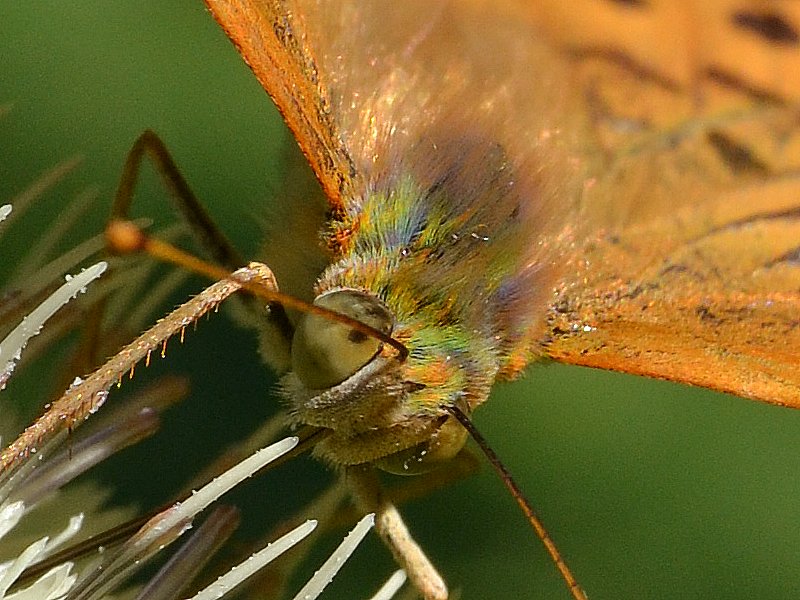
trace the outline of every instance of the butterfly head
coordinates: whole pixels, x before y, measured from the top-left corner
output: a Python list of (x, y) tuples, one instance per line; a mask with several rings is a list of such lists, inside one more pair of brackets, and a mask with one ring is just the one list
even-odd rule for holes
[(471, 385), (468, 369), (457, 350), (459, 339), (445, 327), (425, 327), (419, 320), (401, 321), (384, 301), (367, 291), (352, 289), (338, 289), (320, 294), (314, 304), (355, 319), (408, 345), (410, 354), (405, 358), (376, 338), (354, 330), (349, 326), (312, 313), (303, 314), (295, 329), (291, 347), (292, 369), (281, 381), (295, 422), (329, 429), (331, 434), (317, 446), (317, 454), (336, 465), (371, 463), (385, 470), (401, 474), (413, 474), (428, 471), (454, 457), (466, 442), (466, 432), (447, 411), (446, 406), (456, 404), (464, 411), (470, 411), (469, 396), (477, 391)]

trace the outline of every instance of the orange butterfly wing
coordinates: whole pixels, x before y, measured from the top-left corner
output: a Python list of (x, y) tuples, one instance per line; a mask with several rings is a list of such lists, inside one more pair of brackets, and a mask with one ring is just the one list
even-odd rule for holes
[(303, 21), (280, 0), (270, 0), (263, 2), (242, 2), (235, 0), (215, 0), (207, 2), (213, 15), (233, 41), (261, 84), (272, 98), (312, 167), (333, 207), (341, 209), (341, 198), (351, 193), (348, 183), (352, 176), (353, 166), (330, 111), (329, 95), (319, 76), (317, 61), (304, 42), (307, 35)]
[[(641, 7), (589, 1), (576, 5), (538, 4), (535, 17), (572, 58), (587, 108), (594, 120), (595, 140), (602, 165), (584, 204), (588, 220), (601, 226), (600, 233), (575, 250), (548, 317), (550, 330), (542, 345), (545, 354), (558, 361), (685, 382), (772, 403), (800, 407), (800, 134), (797, 117), (800, 104), (800, 6), (785, 3), (765, 8), (758, 3), (651, 3)], [(576, 26), (566, 29), (557, 26), (567, 20)]]
[[(796, 117), (800, 95), (800, 53), (792, 32), (800, 30), (798, 8), (788, 3), (766, 11), (760, 3), (620, 3), (585, 0), (575, 3), (504, 3), (493, 6), (496, 11), (516, 10), (529, 20), (531, 38), (544, 39), (560, 58), (518, 78), (563, 76), (562, 87), (579, 119), (555, 117), (565, 139), (581, 140), (573, 155), (587, 174), (580, 212), (574, 213), (567, 201), (562, 208), (577, 241), (568, 249), (554, 244), (551, 257), (562, 274), (555, 286), (555, 297), (529, 350), (559, 361), (681, 381), (769, 402), (800, 407), (800, 270), (798, 266), (800, 186), (800, 141)], [(369, 9), (360, 4), (329, 6), (321, 2), (208, 0), (209, 6), (278, 106), (312, 166), (334, 208), (340, 209), (359, 187), (358, 178), (371, 167), (375, 120), (386, 107), (369, 110), (358, 99), (403, 102), (404, 93), (419, 93), (419, 87), (379, 90), (385, 71), (347, 74), (348, 65), (369, 66), (369, 51), (359, 42), (386, 36), (385, 52), (399, 53), (399, 40), (389, 38), (408, 24), (381, 25), (374, 19), (350, 19), (360, 27), (349, 50), (330, 38), (335, 21)], [(524, 109), (523, 94), (516, 114), (522, 120), (535, 111)], [(426, 20), (410, 18), (424, 37)], [(425, 4), (434, 23), (439, 5)], [(520, 131), (536, 131), (536, 126), (521, 126)]]

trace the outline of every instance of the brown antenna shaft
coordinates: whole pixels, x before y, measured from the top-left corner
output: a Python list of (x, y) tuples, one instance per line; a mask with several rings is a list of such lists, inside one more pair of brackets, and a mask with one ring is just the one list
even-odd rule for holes
[(578, 583), (542, 522), (535, 513), (531, 505), (508, 470), (488, 443), (465, 413), (455, 406), (446, 406), (447, 410), (460, 422), (477, 444), (499, 476), (525, 515), (528, 521), (542, 542), (562, 576), (575, 600), (588, 600), (587, 596)]
[[(157, 259), (180, 266), (193, 272), (218, 280), (228, 279), (231, 275), (227, 270), (189, 254), (164, 241), (149, 237), (137, 226), (132, 221), (117, 221), (110, 222), (106, 229), (106, 238), (111, 248), (120, 253), (144, 252)], [(378, 330), (347, 316), (307, 302), (256, 283), (240, 282), (241, 287), (254, 295), (271, 302), (276, 302), (288, 308), (292, 308), (307, 313), (312, 313), (348, 326), (365, 335), (375, 338), (397, 350), (399, 360), (404, 361), (408, 355), (408, 350), (401, 342)]]

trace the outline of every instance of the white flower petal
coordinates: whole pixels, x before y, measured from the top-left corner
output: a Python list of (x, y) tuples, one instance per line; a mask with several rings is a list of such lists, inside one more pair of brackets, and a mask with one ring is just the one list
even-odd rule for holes
[(70, 561), (57, 566), (50, 570), (39, 578), (36, 582), (24, 589), (16, 591), (11, 594), (4, 596), (5, 600), (57, 600), (63, 597), (73, 586), (77, 578), (71, 571), (73, 565)]
[(11, 530), (15, 527), (25, 512), (24, 502), (20, 501), (16, 501), (8, 504), (0, 508), (0, 540)]
[(71, 517), (67, 526), (59, 533), (50, 540), (44, 552), (44, 556), (49, 556), (61, 546), (70, 541), (80, 530), (84, 519), (83, 512), (79, 514)]
[(7, 567), (0, 579), (0, 599), (5, 598), (6, 593), (10, 587), (16, 581), (23, 571), (38, 560), (42, 555), (47, 545), (48, 538), (44, 537), (31, 544), (15, 559), (7, 563)]

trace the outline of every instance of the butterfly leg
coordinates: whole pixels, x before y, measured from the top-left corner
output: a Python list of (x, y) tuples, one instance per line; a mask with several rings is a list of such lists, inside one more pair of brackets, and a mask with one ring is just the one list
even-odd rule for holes
[(8, 447), (0, 455), (0, 476), (7, 477), (30, 455), (32, 449), (36, 449), (60, 431), (77, 427), (104, 404), (110, 388), (119, 382), (124, 374), (131, 372), (135, 364), (144, 359), (148, 360), (152, 352), (164, 351), (167, 340), (210, 311), (214, 310), (223, 300), (240, 289), (243, 282), (263, 281), (268, 286), (271, 273), (262, 265), (255, 264), (250, 267), (241, 269), (232, 275), (231, 279), (219, 281), (176, 309), (117, 353), (91, 375), (76, 385), (71, 386), (34, 424), (29, 427)]
[(447, 585), (422, 549), (412, 537), (399, 512), (395, 506), (387, 497), (381, 487), (374, 467), (359, 465), (348, 469), (345, 473), (345, 479), (356, 501), (365, 512), (375, 512), (375, 529), (392, 553), (395, 559), (404, 570), (413, 584), (426, 600), (446, 600), (448, 596)]
[(111, 210), (111, 220), (128, 220), (140, 168), (144, 157), (149, 157), (170, 193), (182, 215), (203, 247), (208, 251), (215, 262), (231, 270), (242, 265), (244, 261), (238, 254), (231, 243), (216, 225), (198, 199), (181, 173), (165, 144), (155, 132), (146, 129), (136, 140), (127, 155)]
[[(229, 270), (233, 270), (243, 265), (244, 261), (224, 234), (217, 226), (192, 190), (163, 141), (156, 133), (146, 129), (136, 140), (127, 155), (113, 203), (110, 216), (110, 222), (128, 219), (140, 167), (145, 157), (151, 160), (193, 234), (215, 263)], [(265, 314), (263, 304), (255, 301), (244, 300), (246, 311), (235, 311), (238, 319), (248, 325), (254, 322), (265, 329), (264, 336), (280, 348), (271, 352), (277, 357), (269, 363), (278, 365), (279, 372), (287, 359), (293, 328), (283, 306), (275, 302), (269, 303)]]

